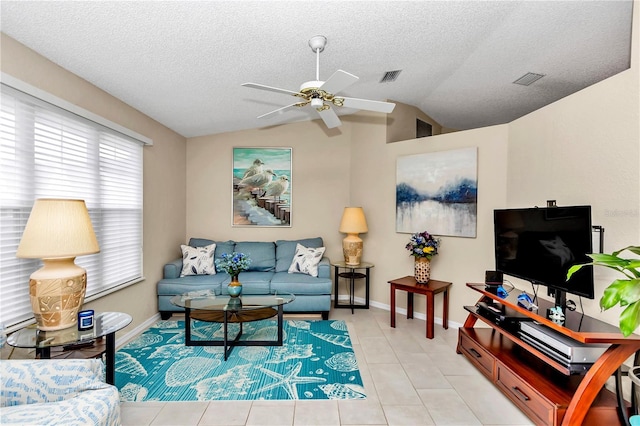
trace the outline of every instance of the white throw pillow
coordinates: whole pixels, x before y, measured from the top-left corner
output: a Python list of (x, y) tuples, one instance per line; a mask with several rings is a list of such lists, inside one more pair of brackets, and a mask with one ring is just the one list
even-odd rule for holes
[(325, 247), (315, 248), (307, 248), (298, 243), (296, 246), (296, 251), (291, 264), (288, 270), (289, 273), (298, 273), (307, 274), (317, 278), (318, 275), (318, 267), (320, 260), (321, 260), (326, 249)]
[(216, 244), (212, 244), (204, 247), (193, 247), (185, 245), (181, 245), (183, 264), (182, 270), (180, 276), (195, 275), (214, 275), (216, 272), (214, 262), (214, 257)]

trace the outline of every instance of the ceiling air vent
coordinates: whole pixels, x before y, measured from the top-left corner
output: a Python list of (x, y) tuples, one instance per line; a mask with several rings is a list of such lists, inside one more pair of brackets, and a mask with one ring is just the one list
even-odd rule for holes
[(524, 75), (513, 82), (515, 84), (523, 85), (524, 86), (528, 86), (530, 85), (541, 78), (545, 76), (544, 74), (540, 74), (529, 72)]
[(397, 70), (393, 71), (389, 71), (385, 73), (383, 77), (380, 81), (380, 83), (386, 83), (395, 81), (398, 77), (402, 70)]

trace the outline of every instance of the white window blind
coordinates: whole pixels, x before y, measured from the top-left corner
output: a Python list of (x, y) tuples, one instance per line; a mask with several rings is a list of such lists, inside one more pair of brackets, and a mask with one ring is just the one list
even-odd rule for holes
[(29, 276), (42, 265), (39, 260), (16, 258), (15, 254), (34, 201), (38, 198), (68, 198), (85, 200), (100, 247), (100, 253), (76, 258), (76, 263), (87, 269), (87, 299), (93, 299), (116, 288), (142, 279), (142, 143), (104, 126), (2, 84), (0, 124), (0, 321), (7, 326), (30, 320), (33, 316), (29, 298)]

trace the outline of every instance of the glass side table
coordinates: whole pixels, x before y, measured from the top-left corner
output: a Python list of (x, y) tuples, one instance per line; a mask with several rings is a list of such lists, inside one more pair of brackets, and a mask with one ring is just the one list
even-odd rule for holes
[[(370, 277), (370, 269), (374, 267), (373, 263), (363, 262), (357, 265), (349, 265), (344, 261), (330, 263), (334, 266), (334, 308), (347, 308), (352, 310), (352, 314), (354, 313), (354, 309), (369, 309)], [(342, 278), (347, 279), (349, 284), (349, 304), (339, 304), (339, 280)], [(359, 279), (365, 279), (365, 304), (355, 304), (355, 282)], [(339, 272), (342, 268), (343, 272)]]
[(7, 337), (7, 344), (15, 347), (36, 349), (36, 355), (43, 359), (51, 359), (51, 347), (67, 346), (71, 347), (90, 343), (99, 338), (106, 336), (105, 361), (106, 367), (106, 382), (114, 385), (115, 351), (115, 333), (129, 325), (133, 318), (126, 313), (116, 312), (105, 312), (94, 315), (94, 327), (89, 330), (80, 331), (75, 327), (52, 331), (40, 331), (35, 324), (21, 329)]

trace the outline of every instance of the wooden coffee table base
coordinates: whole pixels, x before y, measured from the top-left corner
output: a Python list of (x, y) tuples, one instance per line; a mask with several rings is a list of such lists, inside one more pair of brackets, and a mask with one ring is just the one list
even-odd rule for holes
[[(189, 308), (185, 308), (185, 346), (224, 346), (224, 360), (226, 361), (234, 346), (282, 346), (283, 342), (283, 308), (280, 304), (277, 309), (269, 307), (257, 309), (239, 310), (212, 311), (204, 310), (192, 310)], [(267, 319), (277, 315), (278, 319), (278, 336), (277, 340), (240, 340), (243, 332), (243, 323)], [(208, 322), (223, 323), (224, 336), (223, 340), (191, 340), (191, 319)], [(228, 332), (228, 323), (238, 323), (240, 328), (237, 334), (233, 339), (229, 339)]]

